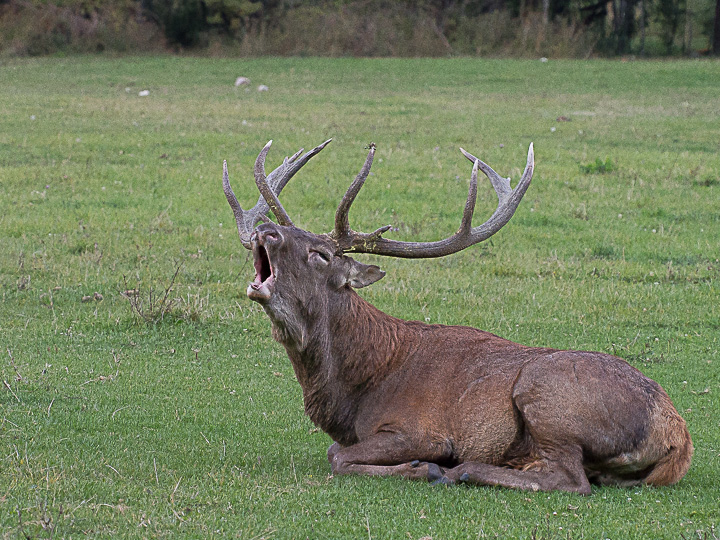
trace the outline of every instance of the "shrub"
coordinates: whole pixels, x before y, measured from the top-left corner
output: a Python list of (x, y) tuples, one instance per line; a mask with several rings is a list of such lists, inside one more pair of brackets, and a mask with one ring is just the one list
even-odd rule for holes
[(142, 0), (142, 6), (146, 13), (150, 14), (163, 28), (165, 37), (171, 42), (186, 47), (198, 44), (200, 32), (205, 29), (205, 12), (203, 3), (199, 0)]
[(165, 49), (165, 42), (155, 24), (144, 19), (138, 3), (132, 0), (117, 2), (105, 2), (101, 0), (82, 2), (75, 0), (59, 3), (48, 3), (17, 0), (8, 0), (0, 5), (0, 56), (29, 56), (45, 55), (60, 52), (100, 52), (108, 50), (121, 52), (154, 51)]
[(603, 161), (599, 158), (596, 158), (594, 162), (589, 163), (585, 165), (580, 165), (580, 169), (582, 173), (589, 174), (602, 174), (611, 172), (615, 170), (615, 166), (611, 159), (607, 157), (605, 161)]

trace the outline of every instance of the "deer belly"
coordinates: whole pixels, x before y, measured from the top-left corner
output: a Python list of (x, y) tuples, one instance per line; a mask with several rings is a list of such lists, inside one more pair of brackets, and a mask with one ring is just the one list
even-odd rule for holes
[(454, 446), (457, 461), (462, 462), (474, 461), (498, 465), (503, 464), (503, 456), (516, 440), (518, 431), (518, 419), (512, 404), (510, 391), (500, 390), (500, 382), (507, 383), (505, 377), (483, 377), (470, 384), (458, 400), (451, 414), (453, 418)]

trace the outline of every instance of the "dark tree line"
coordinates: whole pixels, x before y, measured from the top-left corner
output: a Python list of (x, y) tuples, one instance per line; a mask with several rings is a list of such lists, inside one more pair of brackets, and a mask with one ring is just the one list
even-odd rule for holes
[[(169, 40), (182, 46), (193, 46), (203, 31), (212, 30), (232, 35), (241, 34), (254, 25), (272, 25), (291, 16), (294, 9), (311, 6), (320, 9), (339, 9), (350, 4), (359, 5), (361, 9), (381, 10), (404, 3), (408, 10), (421, 12), (434, 20), (439, 32), (449, 39), (461, 19), (504, 10), (515, 17), (539, 16), (545, 22), (561, 19), (576, 21), (584, 28), (597, 34), (602, 48), (608, 53), (621, 54), (632, 52), (644, 52), (645, 32), (651, 23), (658, 31), (667, 53), (671, 53), (681, 31), (692, 35), (695, 19), (702, 20), (694, 34), (709, 36), (708, 48), (716, 54), (720, 53), (720, 0), (693, 0), (694, 12), (688, 8), (689, 0), (417, 0), (142, 0), (142, 7), (161, 24)], [(691, 48), (690, 38), (685, 35), (683, 45)], [(631, 52), (633, 40), (641, 44)], [(706, 21), (702, 22), (704, 12)]]
[(641, 54), (720, 54), (720, 0), (0, 0), (0, 54), (50, 54), (58, 51), (157, 50), (212, 47), (217, 53), (239, 54), (393, 56), (491, 55), (510, 56), (571, 56)]

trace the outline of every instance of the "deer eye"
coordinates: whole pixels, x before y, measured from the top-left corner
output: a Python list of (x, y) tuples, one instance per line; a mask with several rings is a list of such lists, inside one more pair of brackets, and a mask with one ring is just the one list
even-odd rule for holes
[(331, 260), (331, 256), (326, 253), (322, 251), (316, 250), (310, 250), (310, 258), (324, 265), (329, 264)]

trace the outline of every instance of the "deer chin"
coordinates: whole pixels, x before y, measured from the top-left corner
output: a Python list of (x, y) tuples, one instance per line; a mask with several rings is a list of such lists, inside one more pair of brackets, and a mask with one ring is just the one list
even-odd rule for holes
[(273, 276), (262, 282), (255, 281), (249, 284), (247, 291), (247, 296), (252, 300), (262, 303), (269, 301), (272, 295), (275, 281)]
[(275, 284), (275, 275), (267, 251), (264, 246), (256, 243), (253, 247), (254, 266), (256, 273), (254, 281), (249, 284), (247, 291), (247, 296), (252, 300), (262, 303), (266, 302), (271, 299)]

